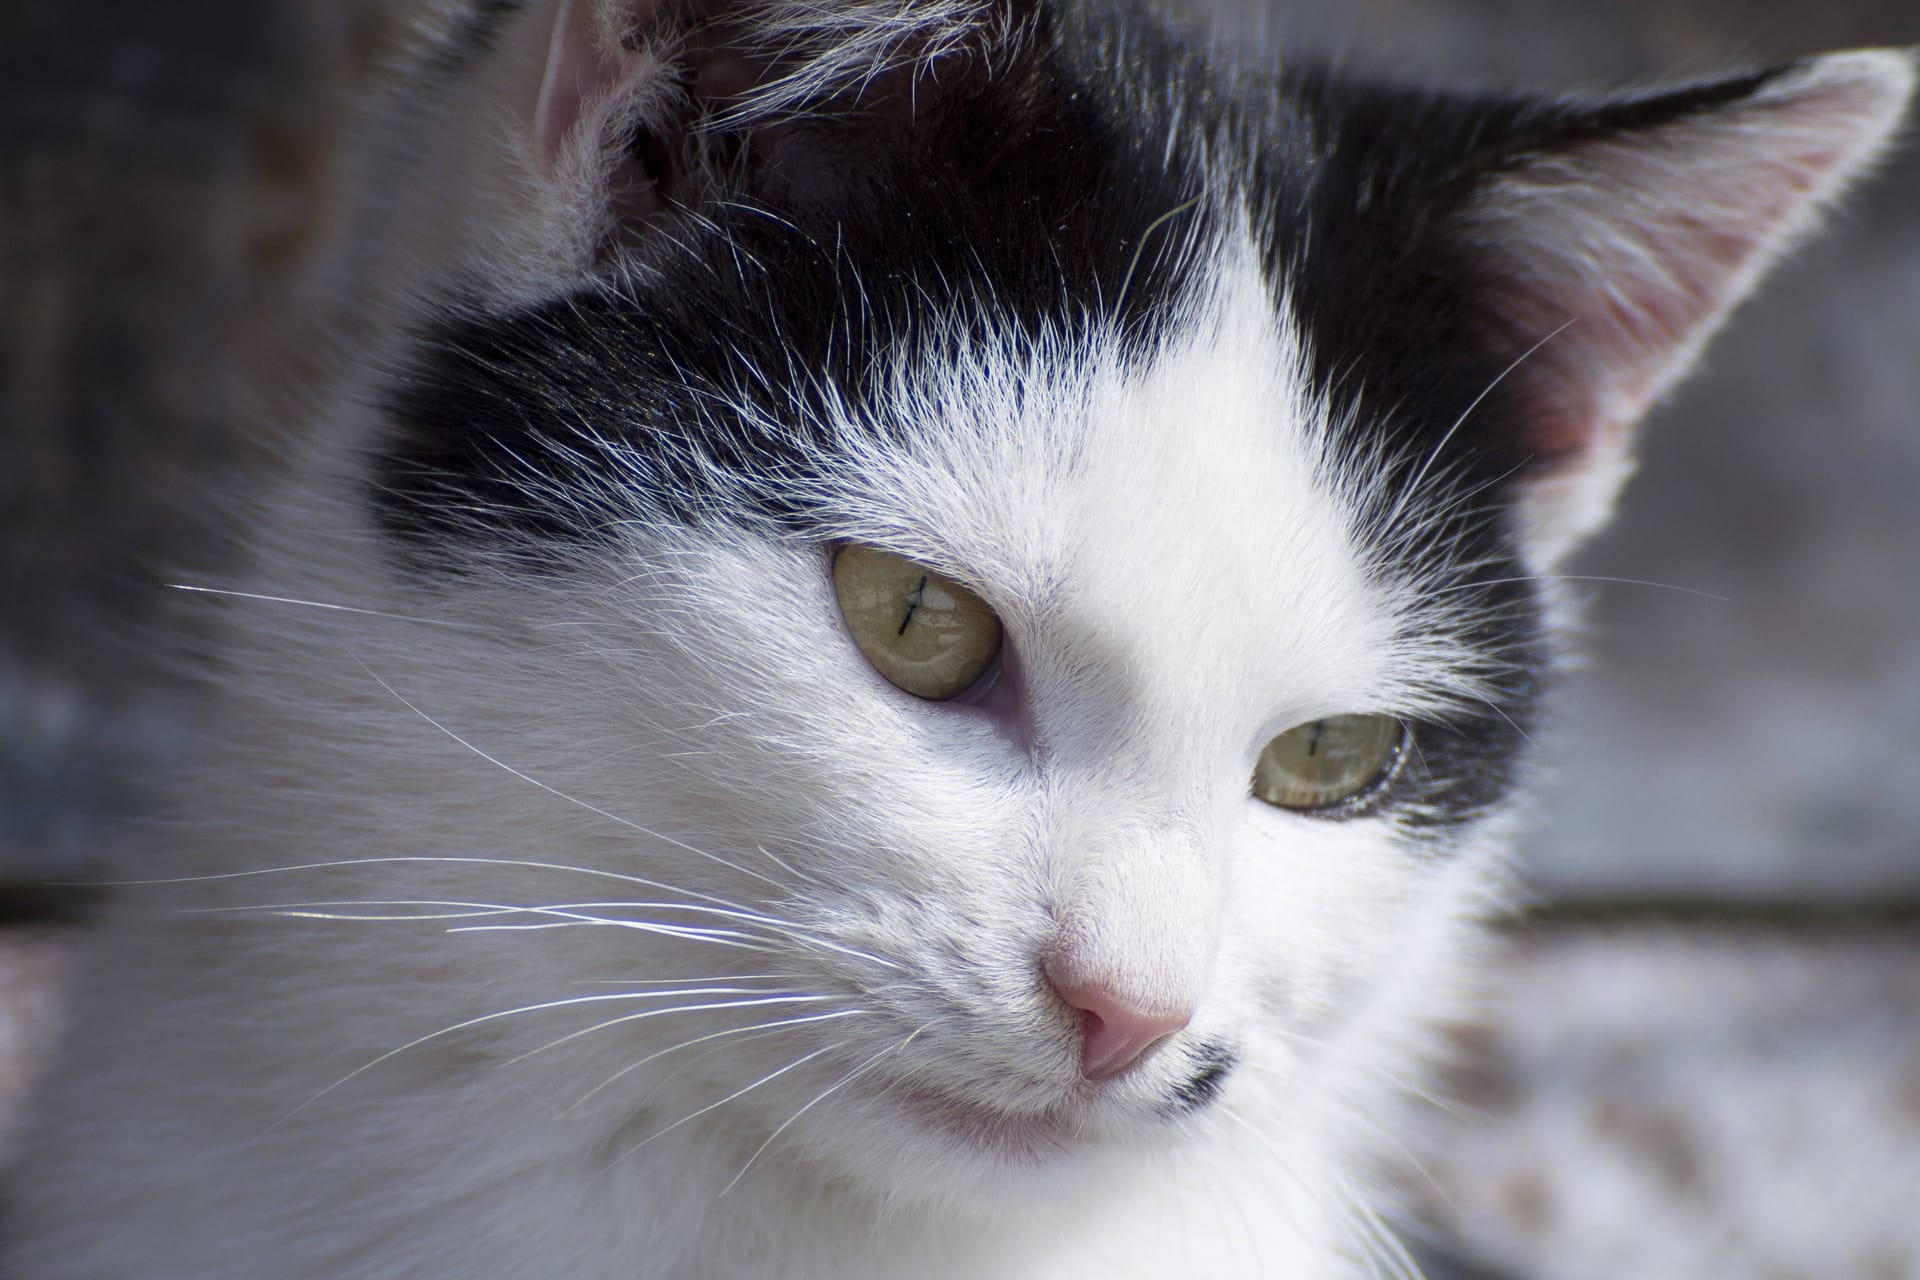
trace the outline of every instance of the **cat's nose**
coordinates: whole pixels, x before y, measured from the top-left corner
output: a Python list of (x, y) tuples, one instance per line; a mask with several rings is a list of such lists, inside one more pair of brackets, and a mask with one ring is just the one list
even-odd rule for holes
[(1099, 981), (1076, 980), (1048, 965), (1048, 976), (1058, 996), (1082, 1016), (1082, 1072), (1088, 1079), (1105, 1079), (1126, 1071), (1162, 1041), (1186, 1027), (1192, 1016), (1192, 1010), (1153, 1003), (1136, 993), (1130, 993), (1116, 985)]

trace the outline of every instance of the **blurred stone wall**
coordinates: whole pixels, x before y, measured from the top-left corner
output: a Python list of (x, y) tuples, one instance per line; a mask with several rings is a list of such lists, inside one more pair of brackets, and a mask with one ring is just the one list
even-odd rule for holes
[[(192, 697), (149, 638), (184, 621), (164, 583), (175, 566), (219, 566), (218, 531), (194, 494), (247, 483), (268, 449), (231, 434), (216, 413), (236, 358), (298, 359), (304, 265), (329, 233), (341, 110), (393, 38), (399, 0), (8, 0), (0, 6), (0, 633), (0, 878), (31, 880), (79, 873), (145, 804), (140, 780), (191, 731)], [(1529, 848), (1533, 879), (1544, 895), (1565, 899), (1860, 900), (1920, 893), (1920, 164), (1910, 150), (1737, 320), (1702, 375), (1652, 421), (1644, 469), (1618, 524), (1575, 571), (1666, 585), (1595, 584), (1594, 665), (1570, 692), (1561, 779)], [(1354, 62), (1398, 74), (1560, 86), (1693, 73), (1834, 46), (1920, 41), (1920, 4), (1825, 0), (1302, 0), (1278, 24), (1289, 41), (1342, 48)], [(1265, 0), (1218, 0), (1241, 20)]]
[(266, 358), (298, 366), (303, 270), (331, 228), (332, 174), (345, 102), (376, 59), (389, 25), (379, 9), (312, 0), (0, 0), (0, 880), (24, 882), (82, 874), (149, 804), (144, 787), (155, 763), (175, 758), (193, 723), (194, 689), (172, 673), (193, 632), (191, 610), (163, 585), (184, 569), (218, 569), (223, 533), (205, 498), (250, 483), (271, 443), (240, 436), (225, 413), (239, 361)]

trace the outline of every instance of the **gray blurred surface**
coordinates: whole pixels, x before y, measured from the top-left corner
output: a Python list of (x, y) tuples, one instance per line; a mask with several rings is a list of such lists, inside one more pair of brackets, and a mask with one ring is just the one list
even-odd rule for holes
[(237, 361), (267, 352), (293, 312), (288, 291), (328, 202), (316, 161), (326, 155), (340, 112), (327, 91), (346, 47), (338, 28), (292, 3), (216, 0), (158, 6), (141, 0), (0, 0), (0, 532), (0, 881), (82, 875), (150, 804), (148, 784), (156, 766), (178, 757), (193, 726), (194, 688), (170, 675), (195, 628), (164, 584), (183, 566), (219, 565), (220, 525), (209, 497), (247, 483), (257, 442), (244, 438), (224, 411)]
[(1490, 1019), (1463, 1037), (1458, 1067), (1440, 1082), (1447, 1103), (1406, 1128), (1404, 1179), (1412, 1206), (1466, 1254), (1491, 1261), (1528, 1280), (1920, 1280), (1920, 1225), (1914, 1215), (1920, 1165), (1920, 930), (1862, 917), (1834, 926), (1642, 923), (1604, 928), (1566, 923), (1524, 930), (1497, 969)]
[[(236, 437), (217, 412), (234, 359), (297, 359), (301, 266), (324, 234), (338, 106), (379, 55), (394, 5), (296, 0), (206, 0), (157, 7), (137, 0), (17, 0), (0, 6), (0, 528), (0, 879), (76, 874), (147, 805), (141, 781), (191, 730), (191, 690), (166, 678), (157, 640), (180, 620), (162, 585), (172, 565), (218, 566), (213, 521), (192, 494), (247, 483), (259, 442)], [(1823, 899), (1920, 894), (1920, 501), (1920, 156), (1906, 154), (1737, 320), (1702, 375), (1652, 421), (1644, 468), (1614, 531), (1575, 570), (1681, 588), (1595, 584), (1594, 666), (1568, 692), (1560, 781), (1529, 847), (1533, 881), (1545, 895), (1575, 898)], [(1920, 41), (1920, 5), (1843, 0), (1304, 0), (1281, 25), (1392, 74), (1561, 86), (1694, 72), (1830, 46)]]

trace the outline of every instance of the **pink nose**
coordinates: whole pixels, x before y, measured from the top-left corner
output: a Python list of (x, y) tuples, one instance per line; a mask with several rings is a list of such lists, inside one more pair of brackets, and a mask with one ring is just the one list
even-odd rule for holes
[(1083, 1040), (1081, 1070), (1088, 1079), (1103, 1079), (1125, 1072), (1158, 1043), (1189, 1025), (1191, 1011), (1150, 1008), (1105, 984), (1094, 982), (1063, 982), (1056, 976), (1053, 983), (1056, 992), (1069, 1006), (1081, 1012)]

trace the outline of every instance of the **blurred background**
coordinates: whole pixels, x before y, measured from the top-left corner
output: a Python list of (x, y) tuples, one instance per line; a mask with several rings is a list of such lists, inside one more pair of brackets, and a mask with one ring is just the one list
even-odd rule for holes
[[(1653, 418), (1619, 522), (1574, 571), (1642, 584), (1592, 582), (1591, 664), (1568, 690), (1555, 753), (1563, 769), (1525, 850), (1532, 909), (1515, 922), (1483, 1027), (1466, 1028), (1448, 1088), (1464, 1105), (1425, 1117), (1402, 1172), (1409, 1204), (1467, 1257), (1524, 1276), (1920, 1280), (1920, 820), (1920, 149), (1909, 147), (1734, 322), (1699, 375)], [(161, 587), (170, 565), (218, 573), (220, 526), (195, 495), (247, 489), (270, 463), (272, 441), (236, 435), (222, 413), (241, 365), (269, 359), (296, 376), (316, 313), (314, 255), (336, 232), (342, 108), (370, 83), (412, 0), (0, 0), (0, 1112), (55, 1015), (58, 976), (86, 903), (56, 883), (83, 877), (149, 806), (143, 782), (191, 733), (196, 699), (152, 636), (191, 634), (191, 605)], [(1228, 22), (1276, 26), (1283, 37), (1395, 77), (1563, 88), (1692, 76), (1837, 47), (1920, 42), (1920, 0), (1301, 0), (1276, 19), (1266, 0), (1210, 0)]]

